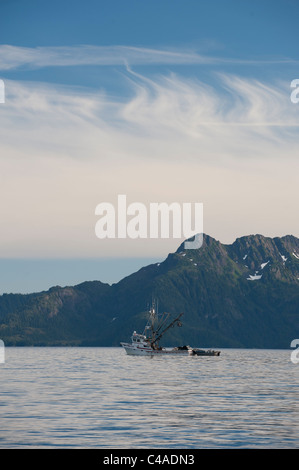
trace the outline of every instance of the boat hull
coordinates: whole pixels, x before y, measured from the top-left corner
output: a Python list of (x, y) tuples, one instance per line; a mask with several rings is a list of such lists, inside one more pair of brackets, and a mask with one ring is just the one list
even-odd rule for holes
[(172, 355), (185, 355), (185, 356), (189, 354), (189, 350), (187, 349), (173, 348), (165, 348), (157, 349), (155, 350), (149, 347), (132, 345), (128, 343), (121, 343), (121, 345), (125, 350), (128, 355), (141, 356), (149, 356)]

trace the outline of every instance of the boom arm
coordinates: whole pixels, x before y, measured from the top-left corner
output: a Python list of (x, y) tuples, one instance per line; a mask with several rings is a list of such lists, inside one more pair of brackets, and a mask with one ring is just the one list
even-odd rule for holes
[(154, 339), (154, 340), (151, 344), (153, 347), (154, 343), (158, 342), (167, 330), (171, 327), (175, 325), (176, 322), (179, 325), (177, 326), (182, 326), (182, 324), (179, 320), (183, 313), (182, 313), (176, 318), (162, 331), (157, 338)]

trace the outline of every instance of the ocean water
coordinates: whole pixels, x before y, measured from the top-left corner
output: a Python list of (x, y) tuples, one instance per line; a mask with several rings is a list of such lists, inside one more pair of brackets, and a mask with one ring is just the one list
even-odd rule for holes
[(298, 400), (299, 366), (290, 360), (291, 350), (264, 350), (222, 349), (220, 357), (137, 357), (127, 356), (122, 348), (5, 348), (5, 364), (0, 364), (1, 389), (0, 394), (0, 448), (48, 448), (159, 449), (276, 448), (299, 448), (299, 404)]

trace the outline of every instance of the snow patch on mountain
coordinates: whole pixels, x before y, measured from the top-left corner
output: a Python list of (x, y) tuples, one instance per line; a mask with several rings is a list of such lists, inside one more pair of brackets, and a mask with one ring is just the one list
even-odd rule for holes
[(262, 277), (262, 275), (258, 275), (257, 274), (253, 275), (248, 275), (250, 276), (246, 279), (252, 281), (256, 280), (260, 280)]

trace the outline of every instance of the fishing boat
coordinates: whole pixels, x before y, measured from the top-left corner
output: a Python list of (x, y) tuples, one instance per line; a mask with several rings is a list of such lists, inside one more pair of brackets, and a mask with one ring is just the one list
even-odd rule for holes
[(180, 320), (183, 314), (182, 312), (169, 323), (170, 315), (169, 313), (158, 314), (154, 305), (152, 305), (148, 313), (148, 321), (142, 334), (138, 333), (134, 331), (131, 338), (131, 343), (120, 342), (120, 343), (128, 355), (148, 356), (171, 355), (207, 356), (213, 356), (220, 355), (220, 351), (194, 349), (189, 346), (165, 347), (160, 347), (159, 342), (166, 331), (175, 326), (181, 327), (182, 325)]

